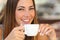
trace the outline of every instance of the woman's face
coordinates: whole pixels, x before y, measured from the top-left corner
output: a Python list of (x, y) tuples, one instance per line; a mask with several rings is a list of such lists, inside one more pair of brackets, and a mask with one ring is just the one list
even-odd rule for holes
[(19, 24), (23, 24), (21, 23), (25, 24), (29, 24), (33, 21), (35, 14), (35, 12), (33, 2), (32, 0), (19, 0), (18, 4), (17, 5), (15, 14), (16, 22)]

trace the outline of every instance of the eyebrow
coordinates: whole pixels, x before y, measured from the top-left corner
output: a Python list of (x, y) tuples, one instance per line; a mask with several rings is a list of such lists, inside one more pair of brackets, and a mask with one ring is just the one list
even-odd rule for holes
[[(23, 6), (19, 6), (16, 8), (26, 8)], [(30, 8), (31, 7), (35, 7), (33, 5), (31, 6), (28, 7)]]
[(16, 7), (19, 8), (26, 8), (23, 6), (18, 6), (20, 7)]
[(35, 7), (33, 5), (29, 7)]

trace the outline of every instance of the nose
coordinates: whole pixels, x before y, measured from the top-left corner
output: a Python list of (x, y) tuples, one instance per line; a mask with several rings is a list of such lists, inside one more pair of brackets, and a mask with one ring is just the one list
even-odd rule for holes
[(25, 11), (24, 15), (25, 17), (29, 17), (30, 16), (30, 12), (28, 10), (26, 11)]

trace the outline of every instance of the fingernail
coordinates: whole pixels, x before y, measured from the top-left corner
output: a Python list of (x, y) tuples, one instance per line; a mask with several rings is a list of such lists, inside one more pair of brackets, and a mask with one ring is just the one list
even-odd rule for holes
[(39, 34), (42, 36), (42, 33)]
[(44, 34), (42, 33), (39, 34), (42, 36), (44, 36)]
[(43, 33), (42, 36), (44, 35)]
[(41, 33), (40, 34), (41, 36)]
[(40, 32), (40, 30), (37, 31)]
[(46, 36), (48, 34), (46, 31)]

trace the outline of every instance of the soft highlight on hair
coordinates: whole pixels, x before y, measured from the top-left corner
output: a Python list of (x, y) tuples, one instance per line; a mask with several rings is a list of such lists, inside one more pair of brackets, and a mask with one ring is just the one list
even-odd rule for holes
[[(7, 10), (3, 13), (5, 13), (4, 18), (4, 37), (5, 39), (12, 30), (15, 26), (15, 13), (16, 7), (17, 5), (19, 0), (7, 0), (6, 9), (4, 10)], [(32, 23), (37, 24), (38, 23), (37, 20), (37, 15), (35, 15), (34, 20), (33, 19)], [(35, 5), (34, 0), (32, 0), (34, 6), (35, 8)], [(26, 37), (28, 39), (32, 37)], [(36, 14), (36, 9), (35, 12)], [(30, 40), (32, 40), (31, 38)]]

